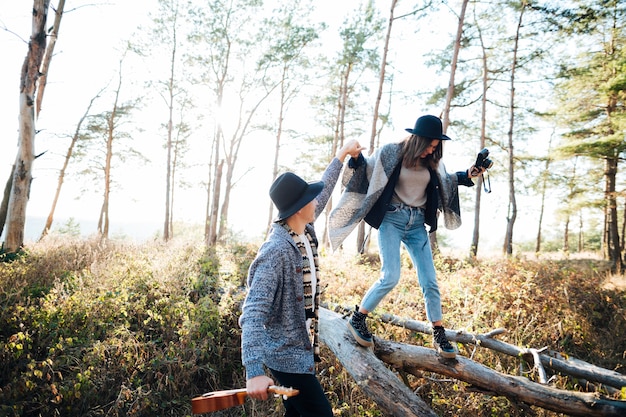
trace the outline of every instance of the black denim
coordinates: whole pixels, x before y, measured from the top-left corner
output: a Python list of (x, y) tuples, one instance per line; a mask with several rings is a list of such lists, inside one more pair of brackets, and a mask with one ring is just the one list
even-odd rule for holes
[(332, 408), (316, 376), (312, 374), (303, 374), (285, 373), (270, 369), (271, 372), (278, 384), (287, 388), (299, 389), (299, 394), (288, 398), (284, 400), (285, 412), (285, 417), (333, 417)]

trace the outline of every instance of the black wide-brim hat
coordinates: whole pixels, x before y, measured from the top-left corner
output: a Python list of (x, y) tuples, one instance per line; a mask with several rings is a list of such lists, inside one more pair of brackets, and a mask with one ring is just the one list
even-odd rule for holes
[(446, 140), (452, 139), (443, 133), (443, 131), (441, 119), (433, 115), (425, 115), (418, 118), (413, 129), (408, 128), (404, 129), (411, 134), (419, 136), (433, 139)]
[(322, 181), (308, 183), (294, 173), (287, 172), (276, 178), (270, 189), (270, 197), (277, 208), (279, 212), (277, 218), (273, 221), (278, 221), (286, 219), (294, 214), (299, 210), (318, 196), (324, 187), (324, 182)]

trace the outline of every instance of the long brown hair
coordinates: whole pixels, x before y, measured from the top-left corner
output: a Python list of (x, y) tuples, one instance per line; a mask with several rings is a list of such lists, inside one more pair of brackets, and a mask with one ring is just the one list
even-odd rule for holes
[(442, 140), (440, 140), (434, 152), (425, 158), (420, 158), (420, 155), (429, 147), (434, 139), (416, 135), (412, 135), (402, 140), (402, 163), (404, 167), (413, 168), (420, 165), (429, 167), (433, 169), (437, 169), (440, 160), (443, 154), (443, 149)]

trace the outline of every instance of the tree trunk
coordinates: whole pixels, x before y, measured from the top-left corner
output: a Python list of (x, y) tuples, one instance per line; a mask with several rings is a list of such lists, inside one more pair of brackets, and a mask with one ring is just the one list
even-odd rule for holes
[(168, 84), (168, 117), (167, 128), (166, 151), (166, 178), (165, 201), (164, 226), (163, 231), (163, 239), (167, 242), (171, 238), (170, 234), (171, 228), (171, 217), (172, 187), (172, 177), (173, 173), (172, 160), (172, 153), (173, 143), (172, 139), (173, 133), (173, 118), (174, 96), (174, 78), (176, 54), (176, 48), (174, 47), (172, 51), (170, 66), (170, 76)]
[[(387, 31), (383, 49), (383, 53), (379, 75), (379, 80), (377, 96), (375, 100), (370, 138), (369, 149), (371, 154), (376, 147), (376, 139), (378, 131), (377, 126), (379, 115), (380, 101), (381, 103), (385, 79), (387, 59), (394, 17), (395, 8), (397, 4), (397, 0), (392, 0), (390, 8)], [(366, 236), (365, 231), (366, 224), (362, 220), (357, 227), (357, 249), (358, 253), (363, 254), (367, 252), (367, 248), (370, 234)]]
[(64, 162), (59, 174), (57, 185), (57, 187), (50, 211), (40, 237), (42, 240), (49, 232), (53, 223), (55, 211), (60, 195), (66, 171), (73, 154), (74, 148), (80, 137), (80, 133), (83, 123), (87, 118), (94, 102), (98, 99), (104, 90), (102, 88), (91, 100), (85, 112), (79, 121), (76, 128), (70, 144), (66, 153)]
[(508, 144), (508, 149), (509, 159), (508, 164), (509, 180), (509, 199), (507, 217), (507, 225), (503, 248), (503, 252), (507, 255), (512, 255), (513, 251), (513, 229), (517, 214), (517, 210), (515, 190), (514, 148), (513, 143), (513, 139), (515, 120), (515, 79), (517, 64), (517, 55), (519, 44), (519, 40), (526, 3), (522, 3), (521, 9), (517, 27), (513, 51), (513, 57), (511, 66), (510, 89), (510, 102), (509, 109), (510, 115), (509, 119)]
[[(454, 96), (455, 86), (455, 77), (457, 66), (459, 53), (461, 46), (461, 42), (463, 31), (464, 21), (468, 0), (463, 0), (460, 14), (458, 20), (457, 30), (451, 64), (450, 75), (446, 96), (446, 99), (442, 116), (443, 134), (447, 133), (447, 129), (450, 123), (449, 118), (451, 103)], [(431, 250), (434, 256), (435, 255), (439, 254), (439, 250), (436, 231), (429, 234)]]
[(375, 149), (375, 142), (377, 134), (377, 124), (379, 116), (379, 109), (382, 96), (385, 79), (387, 58), (391, 36), (392, 27), (394, 19), (394, 12), (398, 0), (391, 0), (390, 12), (388, 22), (388, 26), (383, 49), (383, 54), (379, 76), (378, 91), (374, 107), (372, 125), (370, 136), (369, 150)]
[(54, 9), (55, 13), (55, 19), (53, 25), (50, 29), (48, 36), (49, 40), (46, 48), (41, 67), (40, 76), (38, 83), (36, 103), (36, 110), (35, 117), (38, 118), (41, 108), (44, 93), (51, 61), (56, 43), (64, 10), (65, 0), (59, 0), (57, 7)]
[(224, 147), (227, 151), (225, 155), (226, 171), (223, 198), (219, 218), (219, 226), (217, 238), (218, 240), (225, 236), (227, 232), (230, 198), (231, 193), (236, 184), (233, 178), (241, 146), (256, 113), (263, 103), (281, 83), (279, 81), (266, 89), (262, 96), (261, 95), (251, 108), (244, 110), (244, 99), (240, 97), (239, 115), (239, 119), (237, 128), (231, 137), (228, 144), (225, 141)]
[[(431, 410), (425, 409), (415, 414), (407, 409), (417, 396), (412, 393), (404, 395), (399, 378), (385, 366), (381, 366), (383, 362), (396, 369), (420, 376), (419, 370), (433, 372), (466, 382), (486, 393), (506, 396), (511, 400), (574, 416), (607, 416), (614, 417), (626, 415), (626, 401), (611, 400), (595, 393), (589, 394), (557, 389), (544, 384), (534, 382), (524, 377), (503, 374), (460, 355), (455, 359), (442, 359), (434, 349), (383, 340), (375, 337), (374, 350), (358, 347), (346, 326), (346, 320), (340, 315), (325, 308), (320, 308), (320, 333), (322, 341), (330, 348), (347, 371), (368, 396), (378, 404), (382, 411), (395, 416), (431, 415)], [(626, 376), (570, 358), (565, 359), (556, 354), (549, 356), (532, 349), (524, 349), (493, 339), (494, 335), (504, 332), (502, 328), (485, 335), (477, 335), (447, 330), (446, 335), (450, 341), (492, 349), (516, 357), (529, 356), (541, 362), (535, 366), (550, 367), (559, 372), (571, 375), (577, 378), (594, 380), (613, 387), (622, 388), (626, 383)], [(380, 320), (412, 330), (432, 334), (430, 323), (402, 319), (385, 313)]]
[(538, 222), (538, 227), (536, 241), (535, 253), (539, 253), (541, 249), (542, 237), (542, 227), (543, 219), (545, 208), (545, 201), (547, 190), (547, 186), (548, 178), (550, 174), (551, 152), (552, 136), (551, 134), (548, 146), (548, 155), (546, 158), (543, 173), (541, 177), (540, 192), (541, 196), (540, 211)]
[(215, 176), (213, 187), (213, 193), (211, 203), (211, 209), (209, 217), (209, 233), (207, 239), (207, 246), (211, 247), (216, 245), (217, 241), (217, 229), (219, 206), (219, 202), (221, 190), (221, 183), (224, 161), (222, 160), (216, 165)]
[(463, 0), (461, 7), (461, 11), (458, 18), (457, 30), (454, 44), (454, 48), (451, 63), (450, 75), (448, 85), (442, 119), (443, 133), (445, 134), (450, 123), (449, 116), (450, 115), (451, 103), (454, 96), (455, 88), (455, 78), (458, 61), (458, 58), (461, 47), (461, 43), (463, 31), (465, 14), (469, 0)]
[(27, 205), (29, 197), (32, 178), (32, 165), (34, 160), (35, 130), (35, 105), (37, 84), (46, 45), (46, 25), (49, 0), (35, 0), (33, 6), (32, 33), (29, 45), (29, 50), (22, 67), (20, 82), (19, 109), (19, 133), (18, 150), (12, 175), (12, 186), (7, 209), (7, 229), (4, 250), (9, 253), (16, 253), (23, 247)]
[(106, 149), (104, 165), (104, 181), (103, 202), (99, 218), (98, 229), (101, 239), (108, 239), (109, 235), (110, 221), (109, 215), (111, 187), (113, 182), (112, 178), (113, 160), (115, 144), (116, 140), (117, 128), (116, 120), (123, 111), (120, 107), (120, 98), (123, 82), (123, 57), (119, 63), (119, 77), (117, 86), (115, 92), (115, 97), (111, 112), (107, 115), (106, 126)]
[(357, 345), (346, 326), (346, 322), (341, 316), (321, 307), (320, 312), (320, 340), (328, 346), (366, 395), (376, 402), (382, 411), (391, 416), (420, 417), (436, 417), (436, 415), (420, 397), (415, 394), (389, 369), (375, 356), (371, 349), (362, 348)]
[[(489, 74), (487, 54), (483, 39), (482, 33), (479, 26), (477, 27), (482, 53), (482, 67), (483, 71), (482, 78), (481, 116), (480, 137), (480, 149), (485, 148), (486, 136), (486, 125), (487, 103), (487, 94), (489, 87)], [(475, 193), (474, 216), (474, 228), (472, 238), (472, 243), (470, 249), (470, 258), (475, 258), (477, 255), (480, 231), (480, 213), (483, 179), (483, 175), (477, 179), (477, 185)]]
[(618, 158), (607, 158), (605, 162), (605, 199), (607, 207), (607, 244), (609, 259), (613, 264), (613, 272), (620, 274), (622, 270), (622, 264), (620, 244), (617, 208), (616, 187), (616, 178), (618, 162)]
[(104, 170), (104, 182), (103, 201), (99, 218), (98, 227), (98, 231), (102, 239), (108, 239), (109, 235), (109, 217), (110, 195), (112, 179), (111, 173), (112, 169), (113, 146), (114, 136), (114, 118), (115, 112), (114, 110), (111, 116), (110, 116), (106, 150), (106, 156)]
[(10, 198), (13, 180), (13, 175), (11, 174), (15, 171), (15, 167), (13, 164), (4, 189), (2, 202), (0, 204), (0, 236), (2, 235), (6, 222), (8, 210), (8, 205)]
[[(285, 108), (286, 98), (286, 94), (285, 85), (287, 76), (285, 66), (283, 69), (280, 86), (280, 104), (279, 109), (278, 122), (274, 152), (272, 175), (272, 181), (278, 177), (278, 163), (280, 151), (283, 128)], [(270, 200), (267, 223), (266, 235), (268, 234), (274, 217), (274, 203)]]
[(377, 357), (396, 368), (420, 375), (414, 370), (418, 369), (436, 373), (464, 381), (477, 387), (487, 392), (492, 392), (505, 396), (515, 402), (521, 402), (571, 416), (590, 417), (598, 416), (617, 417), (626, 415), (626, 402), (611, 400), (593, 393), (581, 393), (562, 390), (530, 381), (527, 378), (502, 374), (462, 356), (457, 356), (456, 360), (442, 360), (433, 349), (376, 339), (375, 352)]

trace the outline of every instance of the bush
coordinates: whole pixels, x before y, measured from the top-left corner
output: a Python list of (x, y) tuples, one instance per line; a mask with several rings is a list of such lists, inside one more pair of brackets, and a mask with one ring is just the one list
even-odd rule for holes
[[(131, 245), (122, 243), (50, 238), (29, 248), (22, 256), (0, 265), (0, 415), (15, 416), (61, 415), (66, 416), (185, 416), (191, 413), (191, 399), (204, 392), (246, 386), (240, 355), (240, 330), (237, 322), (244, 295), (247, 269), (256, 252), (257, 245), (230, 244), (206, 250), (204, 246), (178, 242)], [(517, 258), (467, 261), (439, 255), (436, 261), (447, 327), (481, 333), (503, 326), (509, 332), (500, 339), (519, 346), (548, 347), (606, 368), (623, 372), (623, 354), (626, 350), (626, 295), (623, 290), (603, 288), (607, 264), (596, 260), (532, 261)], [(470, 416), (521, 415), (553, 416), (558, 414), (513, 403), (507, 399), (477, 393), (459, 381), (446, 379), (425, 372), (422, 376), (400, 375), (440, 415)], [(325, 301), (350, 307), (359, 303), (363, 294), (378, 277), (380, 265), (376, 255), (358, 257), (322, 251), (322, 284), (326, 286)], [(425, 321), (423, 300), (413, 268), (407, 260), (399, 286), (383, 301), (371, 320), (372, 330), (380, 337), (430, 347), (430, 337), (376, 321), (376, 314), (384, 312)], [(327, 348), (323, 346), (319, 375), (337, 416), (383, 416), (374, 403), (366, 397)], [(245, 405), (213, 414), (217, 416), (282, 416), (281, 399), (262, 402), (246, 401)], [(478, 348), (472, 359), (511, 374), (529, 371), (521, 360)], [(576, 381), (558, 375), (555, 384), (561, 388), (577, 389)]]
[(216, 387), (242, 373), (237, 344), (237, 322), (239, 300), (225, 298), (219, 289), (228, 286), (219, 274), (219, 257), (192, 246), (176, 247), (156, 244), (138, 247), (112, 243), (100, 248), (96, 243), (75, 242), (69, 245), (37, 245), (18, 261), (1, 264), (0, 273), (2, 311), (0, 318), (1, 337), (0, 342), (0, 414), (9, 416), (62, 415), (68, 416), (109, 415), (166, 415), (189, 409), (189, 396)]

